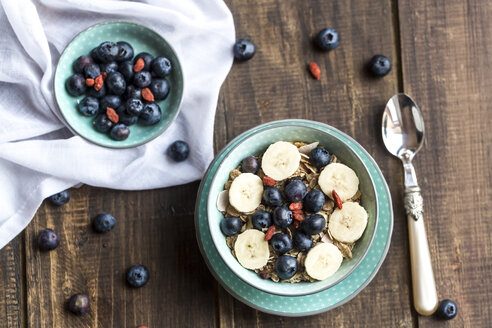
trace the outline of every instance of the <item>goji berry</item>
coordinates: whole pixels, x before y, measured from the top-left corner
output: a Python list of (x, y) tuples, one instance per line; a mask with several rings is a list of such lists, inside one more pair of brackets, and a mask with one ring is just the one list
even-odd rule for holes
[(304, 219), (303, 215), (300, 213), (294, 213), (293, 216), (295, 221), (302, 222)]
[(342, 209), (342, 202), (339, 196), (333, 188), (332, 195), (334, 200), (338, 208), (338, 209)]
[(87, 78), (86, 81), (86, 85), (89, 87), (95, 86), (94, 85), (95, 82), (94, 79), (90, 78)]
[(101, 73), (103, 80), (107, 80), (106, 79), (108, 75), (107, 72), (103, 72)]
[(273, 225), (269, 227), (265, 235), (264, 239), (265, 241), (269, 241), (272, 237), (275, 231), (275, 226)]
[(141, 94), (143, 99), (148, 102), (154, 102), (154, 96), (149, 88), (145, 88), (141, 90)]
[(119, 116), (113, 108), (109, 107), (107, 107), (106, 110), (106, 115), (108, 116), (109, 120), (113, 122), (114, 123), (118, 123), (119, 119)]
[(145, 64), (144, 60), (141, 58), (139, 58), (136, 62), (133, 68), (134, 73), (135, 72), (139, 72), (144, 68)]
[(312, 76), (318, 80), (320, 79), (320, 74), (321, 72), (319, 66), (314, 62), (310, 62), (308, 67), (310, 72), (312, 75)]
[(294, 220), (294, 224), (296, 228), (299, 228), (301, 223), (300, 221)]
[(292, 210), (299, 210), (303, 208), (303, 206), (302, 202), (294, 202), (296, 203), (292, 203), (289, 205), (289, 209)]
[(263, 179), (263, 184), (266, 186), (275, 186), (276, 182), (273, 178), (266, 176), (264, 176)]
[(97, 92), (98, 91), (102, 88), (104, 82), (103, 79), (102, 75), (100, 75), (95, 79), (94, 88)]
[(292, 210), (292, 213), (295, 214), (301, 214), (302, 216), (303, 212), (302, 210), (295, 209), (297, 210)]

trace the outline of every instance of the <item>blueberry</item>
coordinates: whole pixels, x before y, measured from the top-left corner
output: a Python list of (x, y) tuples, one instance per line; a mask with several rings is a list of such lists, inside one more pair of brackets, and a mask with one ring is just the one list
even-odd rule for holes
[(115, 140), (119, 141), (124, 140), (128, 138), (130, 134), (130, 129), (126, 125), (122, 123), (117, 123), (119, 124), (114, 125), (111, 130), (110, 133), (110, 137)]
[(376, 55), (374, 56), (373, 56), (369, 63), (369, 69), (371, 73), (378, 77), (382, 77), (386, 75), (390, 72), (392, 66), (391, 62), (389, 58), (383, 55)]
[(275, 187), (266, 187), (264, 190), (262, 199), (263, 199), (264, 204), (270, 206), (280, 206), (282, 203), (282, 197), (281, 193), (279, 189)]
[(330, 160), (330, 154), (326, 149), (319, 147), (317, 147), (310, 152), (309, 160), (312, 165), (319, 169), (329, 164)]
[(228, 218), (223, 218), (220, 223), (220, 228), (224, 235), (229, 236), (235, 235), (239, 233), (240, 232), (243, 225), (243, 224), (242, 220), (238, 217), (226, 217)]
[(141, 71), (134, 74), (133, 82), (136, 87), (143, 88), (147, 87), (151, 84), (152, 80), (151, 75), (148, 71)]
[(132, 98), (126, 101), (126, 109), (128, 113), (128, 114), (137, 116), (142, 112), (143, 108), (143, 104), (140, 99)]
[(167, 150), (167, 155), (173, 160), (177, 162), (180, 162), (185, 160), (188, 158), (190, 150), (189, 145), (184, 141), (179, 140), (172, 143)]
[(58, 247), (59, 243), (60, 242), (59, 237), (55, 231), (51, 229), (46, 229), (42, 231), (41, 231), (38, 236), (38, 246), (40, 250), (45, 251), (53, 250)]
[(114, 123), (111, 121), (109, 119), (106, 115), (107, 114), (98, 114), (92, 122), (93, 127), (98, 131), (104, 133), (108, 132), (113, 127)]
[(141, 265), (134, 265), (128, 269), (126, 278), (129, 285), (136, 288), (144, 286), (148, 281), (149, 279), (149, 272), (147, 268), (145, 266)]
[(99, 65), (95, 64), (89, 64), (84, 67), (84, 74), (85, 78), (90, 78), (94, 79), (98, 77), (101, 73), (101, 71)]
[(436, 311), (436, 315), (440, 318), (445, 320), (449, 320), (454, 318), (457, 314), (457, 306), (455, 302), (451, 300), (447, 299), (446, 299), (442, 301), (441, 301)]
[(293, 246), (292, 245), (292, 241), (288, 235), (283, 233), (277, 233), (272, 236), (270, 243), (272, 247), (277, 254), (282, 255), (291, 250)]
[(50, 202), (54, 205), (59, 206), (61, 206), (69, 202), (70, 198), (70, 192), (69, 190), (65, 190), (63, 191), (62, 191), (49, 197)]
[(131, 60), (134, 54), (134, 51), (132, 46), (128, 43), (124, 41), (118, 41), (117, 44), (119, 48), (118, 55), (117, 53), (116, 60), (117, 62), (121, 62), (129, 60)]
[(99, 106), (99, 102), (97, 98), (91, 97), (84, 97), (78, 104), (78, 109), (81, 114), (88, 117), (93, 116), (98, 112)]
[(303, 200), (307, 193), (307, 189), (305, 185), (302, 181), (298, 180), (293, 180), (289, 182), (285, 186), (284, 190), (284, 194), (288, 201), (291, 202), (299, 202)]
[(252, 216), (252, 224), (254, 228), (261, 231), (263, 228), (267, 228), (271, 226), (272, 224), (272, 218), (271, 213), (261, 210), (257, 210)]
[(108, 95), (106, 96), (105, 96), (101, 99), (99, 104), (101, 105), (99, 107), (103, 113), (106, 109), (108, 107), (115, 109), (117, 109), (121, 104), (121, 98), (117, 96), (113, 95)]
[(139, 117), (139, 122), (143, 125), (153, 125), (157, 123), (161, 120), (162, 115), (160, 107), (155, 103), (151, 103), (149, 104), (145, 104), (141, 113)]
[(110, 74), (109, 73), (108, 77), (105, 82), (110, 92), (111, 92), (116, 95), (121, 95), (125, 92), (126, 88), (126, 82), (122, 74), (118, 72), (115, 72)]
[(273, 222), (277, 228), (285, 228), (291, 224), (292, 224), (293, 218), (293, 214), (291, 210), (289, 210), (287, 206), (283, 205), (283, 206), (276, 207), (273, 212)]
[(334, 29), (332, 28), (325, 28), (319, 32), (315, 39), (317, 46), (321, 49), (326, 51), (328, 50), (332, 50), (338, 47), (339, 45), (339, 41), (340, 41), (338, 32)]
[(73, 313), (77, 315), (82, 315), (88, 313), (90, 310), (90, 304), (88, 296), (84, 294), (75, 294), (70, 298), (69, 303), (69, 310)]
[(85, 79), (82, 75), (78, 74), (75, 74), (71, 76), (66, 80), (65, 86), (69, 94), (76, 97), (84, 94), (86, 90), (86, 86)]
[(258, 170), (259, 166), (258, 162), (256, 158), (252, 156), (251, 156), (244, 158), (241, 163), (241, 171), (244, 173), (251, 173), (256, 174)]
[(98, 99), (104, 97), (106, 94), (106, 88), (104, 84), (103, 84), (101, 88), (99, 90), (95, 90), (95, 88), (88, 88), (88, 90), (87, 95)]
[(122, 95), (123, 99), (127, 99), (134, 98), (142, 100), (141, 99), (141, 89), (135, 87), (134, 85), (130, 84), (129, 86), (128, 84), (124, 94)]
[(132, 81), (134, 76), (133, 65), (131, 62), (132, 61), (125, 61), (121, 63), (120, 62), (118, 69), (118, 70), (123, 76), (128, 85), (131, 81)]
[(109, 75), (110, 74), (118, 71), (119, 69), (119, 68), (118, 64), (114, 61), (111, 62), (100, 64), (100, 68), (101, 72), (105, 72)]
[(157, 57), (152, 61), (151, 66), (151, 70), (154, 75), (154, 76), (162, 78), (170, 74), (171, 68), (172, 68), (170, 60), (164, 57)]
[(298, 268), (298, 264), (296, 258), (291, 256), (285, 255), (281, 255), (277, 260), (275, 264), (275, 270), (277, 274), (280, 279), (285, 280), (289, 279), (294, 276), (297, 272)]
[(90, 57), (96, 62), (98, 63), (102, 63), (102, 59), (100, 57), (98, 53), (97, 47), (93, 49), (92, 49), (90, 53)]
[(116, 222), (115, 218), (111, 215), (107, 213), (102, 213), (97, 215), (94, 219), (92, 223), (92, 225), (95, 231), (101, 233), (110, 232), (108, 231), (112, 230)]
[(108, 41), (106, 41), (102, 43), (96, 48), (96, 55), (99, 60), (103, 62), (106, 62), (115, 61), (119, 53), (119, 47), (116, 43)]
[(151, 69), (151, 65), (154, 58), (153, 56), (148, 53), (144, 52), (140, 52), (142, 53), (137, 54), (134, 59), (133, 61), (134, 65), (138, 60), (140, 58), (142, 58), (145, 64), (143, 69), (144, 71), (148, 71)]
[(84, 67), (89, 64), (94, 64), (94, 61), (92, 57), (88, 56), (81, 56), (77, 58), (77, 59), (73, 64), (73, 66), (72, 66), (75, 73), (77, 73), (82, 74), (84, 71)]
[(116, 111), (119, 116), (119, 123), (122, 123), (128, 126), (130, 126), (134, 124), (138, 121), (138, 116), (135, 116), (128, 113), (126, 105), (121, 105)]
[(312, 214), (308, 216), (304, 219), (306, 220), (302, 221), (300, 229), (305, 233), (309, 235), (314, 235), (319, 233), (323, 231), (326, 226), (326, 221), (324, 217), (322, 215), (318, 214)]
[(150, 89), (153, 95), (155, 100), (163, 100), (168, 96), (170, 88), (170, 86), (167, 80), (165, 79), (153, 79), (150, 84)]
[(302, 251), (300, 252), (309, 250), (312, 246), (313, 245), (313, 241), (310, 235), (307, 235), (301, 232), (295, 232), (293, 236), (293, 241), (295, 246), (297, 250)]
[(234, 44), (233, 49), (234, 55), (236, 59), (237, 60), (241, 61), (245, 61), (250, 59), (254, 56), (255, 52), (255, 45), (248, 39), (240, 39)]
[(325, 198), (324, 193), (319, 190), (315, 189), (311, 189), (307, 194), (304, 199), (303, 206), (304, 204), (304, 209), (308, 212), (316, 213), (317, 212), (321, 210), (324, 204), (325, 200)]

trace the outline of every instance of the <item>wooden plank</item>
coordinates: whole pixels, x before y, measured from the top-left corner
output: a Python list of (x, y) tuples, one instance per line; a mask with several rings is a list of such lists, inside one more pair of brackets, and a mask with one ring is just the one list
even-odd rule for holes
[[(349, 134), (361, 143), (377, 161), (386, 177), (393, 193), (395, 212), (395, 228), (388, 257), (374, 280), (358, 297), (337, 309), (324, 314), (305, 318), (286, 318), (260, 313), (236, 301), (225, 292), (219, 292), (220, 322), (222, 327), (260, 326), (265, 327), (302, 327), (313, 326), (326, 327), (339, 326), (390, 327), (394, 326), (414, 327), (416, 314), (411, 312), (407, 232), (402, 209), (401, 192), (402, 173), (400, 163), (389, 156), (384, 149), (380, 137), (381, 116), (386, 102), (398, 89), (398, 57), (396, 51), (391, 1), (377, 2), (361, 1), (326, 1), (258, 0), (254, 3), (236, 0), (228, 0), (228, 4), (234, 15), (238, 38), (250, 37), (257, 46), (257, 53), (253, 59), (245, 63), (235, 63), (223, 87), (218, 109), (220, 123), (216, 123), (216, 143), (223, 145), (224, 136), (229, 140), (245, 130), (267, 121), (290, 118), (312, 119), (330, 124)], [(311, 37), (321, 29), (328, 26), (336, 28), (341, 34), (341, 46), (328, 54), (321, 52), (312, 47)], [(364, 66), (373, 55), (380, 53), (385, 54), (393, 59), (395, 69), (383, 79), (373, 79), (366, 74)], [(312, 80), (305, 67), (309, 61), (316, 61), (321, 68), (322, 76), (320, 81)]]
[(426, 206), (426, 222), (439, 296), (453, 299), (458, 303), (459, 316), (448, 324), (429, 318), (419, 318), (419, 327), (438, 327), (443, 326), (464, 327), (489, 327), (492, 319), (492, 276), (490, 272), (492, 265), (492, 240), (489, 235), (492, 230), (492, 216), (490, 211), (492, 203), (491, 133), (492, 113), (489, 106), (492, 101), (492, 40), (491, 29), (492, 3), (488, 1), (399, 1), (404, 90), (415, 97), (424, 114), (427, 133), (427, 144), (415, 160)]
[[(26, 230), (28, 321), (28, 327), (135, 327), (142, 324), (151, 327), (203, 326), (212, 328), (215, 324), (214, 280), (207, 269), (196, 244), (193, 217), (194, 205), (198, 183), (173, 188), (138, 192), (125, 192), (84, 187), (78, 190), (72, 190), (72, 199), (67, 205), (58, 208), (46, 203), (41, 207), (33, 221)], [(125, 283), (125, 272), (128, 267), (138, 263), (145, 264), (152, 274), (148, 285), (140, 289), (131, 289)], [(46, 253), (39, 252), (34, 244), (38, 232), (47, 227), (54, 228), (61, 236), (61, 244), (56, 250)], [(88, 293), (92, 303), (91, 313), (81, 317), (74, 316), (66, 310), (66, 302), (73, 293)], [(90, 226), (91, 218), (103, 211), (111, 213), (118, 219), (115, 228), (107, 234), (96, 234)]]

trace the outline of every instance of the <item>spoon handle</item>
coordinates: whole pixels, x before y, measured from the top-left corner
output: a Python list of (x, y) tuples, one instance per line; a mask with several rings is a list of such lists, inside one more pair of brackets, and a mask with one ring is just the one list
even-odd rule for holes
[(414, 187), (405, 189), (405, 208), (407, 212), (408, 219), (409, 241), (411, 262), (412, 280), (414, 306), (417, 312), (421, 315), (427, 316), (433, 314), (437, 308), (438, 304), (437, 293), (430, 254), (425, 227), (422, 215), (423, 211), (423, 201), (418, 187)]

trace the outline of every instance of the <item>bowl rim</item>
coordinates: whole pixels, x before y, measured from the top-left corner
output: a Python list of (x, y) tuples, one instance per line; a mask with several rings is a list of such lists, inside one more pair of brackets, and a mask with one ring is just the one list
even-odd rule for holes
[[(56, 115), (64, 120), (65, 126), (75, 135), (82, 137), (83, 139), (99, 146), (111, 149), (129, 149), (141, 146), (155, 139), (160, 136), (173, 124), (181, 110), (182, 101), (185, 87), (185, 80), (181, 63), (176, 51), (168, 41), (159, 33), (149, 26), (129, 20), (108, 20), (91, 25), (77, 33), (66, 45), (58, 58), (53, 76), (52, 87), (53, 91), (52, 95), (56, 109), (60, 115)], [(94, 28), (105, 25), (115, 24), (117, 23), (130, 24), (144, 28), (150, 31), (159, 37), (164, 44), (168, 47), (174, 55), (177, 61), (173, 67), (176, 67), (180, 74), (182, 87), (180, 88), (179, 97), (176, 106), (177, 110), (167, 125), (161, 131), (150, 138), (132, 145), (122, 146), (101, 143), (82, 134), (72, 127), (63, 111), (62, 111), (58, 101), (55, 83), (60, 64), (60, 60), (74, 40), (87, 31)]]
[[(319, 127), (308, 126), (305, 124), (311, 124), (320, 125), (341, 134), (360, 147), (371, 160), (372, 158), (368, 152), (357, 142), (354, 139), (343, 132), (327, 124), (311, 120), (297, 119), (288, 119), (284, 120), (271, 121), (254, 127), (242, 133), (228, 143), (216, 156), (210, 167), (214, 164), (223, 153), (227, 151), (226, 155), (221, 161), (217, 167), (210, 186), (214, 185), (218, 172), (223, 164), (224, 159), (247, 139), (261, 132), (280, 127), (298, 126), (316, 130), (323, 133), (328, 133)], [(359, 259), (347, 273), (337, 280), (332, 283), (313, 290), (292, 292), (274, 291), (253, 284), (250, 280), (243, 276), (242, 271), (247, 269), (242, 268), (243, 270), (238, 271), (228, 263), (224, 257), (223, 251), (217, 247), (213, 234), (211, 232), (211, 238), (216, 249), (219, 255), (226, 265), (233, 273), (250, 286), (268, 293), (281, 296), (303, 296), (318, 293), (334, 286), (342, 281), (350, 275), (359, 265), (365, 257), (373, 242), (379, 219), (379, 203), (376, 188), (372, 176), (368, 174), (375, 197), (375, 224), (368, 245), (364, 250), (362, 255)], [(365, 164), (357, 153), (345, 142), (338, 137), (331, 134), (329, 135), (339, 140), (342, 144), (346, 145), (350, 152), (360, 161), (366, 172), (370, 172)], [(206, 205), (207, 219), (209, 230), (213, 229), (211, 221), (208, 220), (209, 214), (212, 209), (209, 208), (210, 199), (212, 195), (209, 193), (207, 197)], [(228, 149), (231, 144), (238, 142), (232, 148)]]

